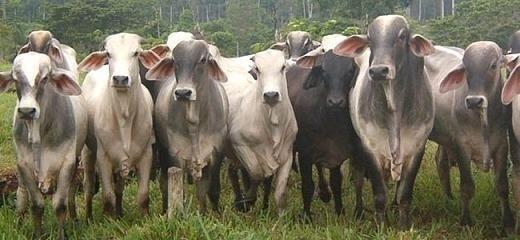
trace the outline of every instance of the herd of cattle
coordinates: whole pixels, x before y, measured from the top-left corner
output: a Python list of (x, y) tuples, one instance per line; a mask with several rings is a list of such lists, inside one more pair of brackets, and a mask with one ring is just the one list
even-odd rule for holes
[[(92, 220), (92, 201), (98, 176), (102, 187), (103, 213), (115, 216), (123, 215), (122, 199), (125, 182), (130, 172), (136, 172), (138, 183), (137, 204), (143, 215), (149, 212), (149, 183), (156, 159), (161, 173), (159, 179), (164, 212), (168, 206), (168, 167), (181, 167), (196, 186), (196, 195), (201, 211), (206, 211), (208, 198), (213, 209), (218, 211), (221, 166), (224, 159), (229, 159), (228, 175), (236, 198), (235, 208), (246, 212), (255, 204), (259, 184), (264, 186), (263, 206), (267, 208), (273, 180), (275, 206), (280, 214), (286, 209), (287, 182), (291, 169), (295, 166), (301, 175), (304, 216), (312, 220), (310, 205), (315, 191), (324, 202), (333, 197), (337, 214), (343, 213), (341, 197), (342, 174), (340, 168), (345, 159), (350, 160), (356, 196), (355, 215), (361, 217), (363, 210), (362, 191), (364, 180), (368, 179), (372, 185), (377, 222), (384, 222), (387, 205), (386, 180), (397, 181), (394, 202), (399, 208), (399, 228), (408, 229), (411, 225), (410, 211), (414, 184), (428, 139), (440, 144), (435, 158), (444, 194), (451, 198), (449, 168), (456, 165), (460, 171), (461, 198), (463, 205), (461, 224), (471, 225), (470, 202), (476, 189), (471, 170), (471, 160), (484, 171), (494, 170), (496, 189), (501, 202), (504, 229), (511, 231), (517, 228), (508, 198), (507, 156), (511, 155), (514, 198), (520, 203), (520, 85), (520, 49), (520, 31), (515, 33), (507, 56), (496, 43), (485, 41), (472, 43), (465, 50), (454, 47), (435, 46), (425, 37), (412, 33), (406, 20), (400, 15), (379, 16), (370, 25), (367, 34), (348, 37), (336, 34), (323, 37), (322, 42), (313, 41), (308, 33), (297, 31), (289, 33), (286, 42), (273, 45), (271, 49), (249, 56), (228, 59), (220, 55), (218, 48), (185, 32), (171, 33), (166, 44), (143, 51), (139, 35), (122, 33), (106, 37), (103, 50), (91, 53), (77, 65), (75, 50), (57, 41), (49, 31), (33, 31), (14, 60), (11, 71), (0, 73), (0, 93), (13, 83), (18, 97), (13, 124), (19, 184), (16, 203), (18, 213), (23, 216), (30, 205), (33, 218), (35, 238), (41, 236), (44, 196), (52, 194), (52, 204), (59, 223), (59, 238), (65, 238), (66, 217), (76, 218), (75, 195), (79, 184), (73, 179), (81, 159), (84, 169), (84, 185), (87, 220)], [(312, 175), (313, 166), (317, 167), (319, 179), (316, 189)], [(80, 88), (78, 70), (88, 72)], [(508, 68), (509, 79), (505, 80), (502, 73), (503, 68)], [(323, 169), (330, 169), (330, 178), (326, 179)]]

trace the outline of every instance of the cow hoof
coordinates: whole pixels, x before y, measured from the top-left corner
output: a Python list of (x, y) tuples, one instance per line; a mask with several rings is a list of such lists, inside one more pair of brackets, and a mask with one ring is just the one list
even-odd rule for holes
[(462, 225), (460, 226), (469, 227), (470, 227), (474, 225), (474, 224), (471, 218), (467, 216), (464, 216), (461, 220), (460, 224)]
[(331, 193), (328, 189), (328, 187), (324, 186), (326, 187), (320, 187), (318, 191), (319, 198), (320, 198), (322, 202), (326, 203), (330, 202), (331, 198)]
[(502, 221), (503, 222), (503, 226), (505, 234), (508, 235), (508, 236), (513, 234), (515, 229), (515, 220), (512, 215), (513, 214), (505, 214)]
[(338, 216), (345, 215), (345, 209), (343, 207), (335, 209), (335, 211)]
[(361, 207), (356, 207), (355, 210), (354, 214), (355, 218), (355, 219), (359, 220), (363, 219), (363, 208)]
[(300, 213), (300, 217), (299, 217), (301, 222), (305, 224), (312, 224), (313, 220), (312, 222), (312, 213), (303, 211), (304, 212)]

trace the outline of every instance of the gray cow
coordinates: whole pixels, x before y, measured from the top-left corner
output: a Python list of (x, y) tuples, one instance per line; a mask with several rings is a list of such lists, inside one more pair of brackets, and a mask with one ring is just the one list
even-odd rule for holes
[(33, 52), (20, 54), (16, 57), (11, 72), (0, 72), (0, 92), (4, 91), (10, 83), (15, 83), (17, 92), (18, 100), (15, 110), (13, 125), (13, 132), (17, 156), (17, 168), (19, 185), (17, 193), (17, 212), (23, 216), (27, 210), (30, 201), (34, 224), (33, 238), (40, 238), (42, 233), (42, 221), (44, 209), (44, 195), (53, 194), (52, 203), (59, 225), (58, 236), (61, 240), (66, 238), (65, 228), (66, 212), (68, 206), (70, 217), (75, 218), (75, 192), (71, 185), (73, 180), (79, 159), (79, 155), (85, 142), (87, 121), (86, 107), (82, 96), (75, 96), (81, 94), (81, 89), (71, 73), (64, 70), (51, 67), (51, 59), (46, 55)]
[(424, 69), (423, 57), (434, 52), (434, 48), (430, 41), (419, 35), (412, 35), (408, 23), (404, 17), (396, 15), (379, 16), (370, 24), (367, 36), (358, 35), (350, 37), (335, 47), (334, 53), (349, 57), (361, 57), (356, 59), (360, 67), (360, 71), (355, 85), (350, 94), (350, 113), (354, 128), (359, 136), (366, 151), (370, 154), (372, 161), (368, 162), (374, 190), (377, 216), (377, 221), (383, 221), (386, 207), (386, 191), (383, 181), (384, 175), (389, 176), (397, 183), (396, 199), (399, 207), (399, 225), (401, 229), (408, 229), (411, 223), (409, 214), (411, 207), (414, 182), (423, 156), (425, 144), (433, 126), (434, 112), (433, 97), (427, 74)]
[(444, 154), (438, 158), (439, 173), (443, 183), (444, 191), (449, 194), (449, 160), (455, 161), (459, 169), (463, 208), (461, 224), (469, 226), (472, 222), (470, 211), (470, 202), (474, 194), (475, 186), (471, 170), (471, 161), (475, 162), (478, 167), (487, 171), (492, 165), (495, 173), (495, 182), (497, 191), (501, 201), (503, 217), (502, 222), (506, 230), (512, 230), (514, 221), (508, 198), (507, 159), (508, 152), (507, 129), (508, 113), (506, 107), (500, 103), (500, 94), (503, 84), (501, 72), (504, 60), (500, 47), (492, 42), (483, 41), (473, 43), (467, 47), (463, 54), (446, 47), (436, 47), (436, 52), (425, 58), (425, 65), (428, 71), (435, 98), (435, 122), (430, 138), (442, 146)]
[(299, 57), (303, 56), (308, 52), (320, 46), (321, 43), (312, 40), (310, 33), (303, 31), (293, 31), (288, 33), (286, 42), (274, 43), (270, 48), (279, 50), (286, 51), (290, 60), (295, 61)]
[(89, 122), (87, 145), (82, 154), (82, 159), (85, 165), (85, 186), (86, 214), (87, 220), (92, 220), (92, 205), (94, 174), (96, 164), (102, 180), (104, 212), (108, 214), (121, 216), (123, 212), (122, 197), (126, 178), (130, 170), (136, 170), (138, 177), (138, 184), (137, 203), (142, 213), (147, 215), (149, 204), (149, 182), (152, 160), (152, 149), (151, 145), (155, 140), (152, 128), (152, 119), (153, 103), (149, 92), (141, 83), (139, 75), (139, 62), (149, 68), (161, 59), (153, 52), (141, 49), (141, 37), (135, 34), (122, 33), (109, 36), (105, 40), (104, 50), (92, 53), (83, 60), (79, 65), (80, 70), (90, 71), (86, 76), (82, 87), (88, 108)]
[(218, 208), (220, 189), (220, 165), (223, 157), (222, 153), (224, 141), (227, 133), (228, 99), (220, 82), (224, 82), (228, 79), (209, 51), (208, 44), (201, 40), (188, 40), (179, 42), (172, 52), (172, 57), (165, 58), (147, 72), (147, 80), (166, 80), (158, 95), (155, 108), (155, 115), (159, 142), (167, 151), (168, 156), (161, 156), (161, 174), (160, 181), (163, 200), (163, 211), (167, 209), (167, 170), (171, 165), (189, 170), (196, 183), (197, 191), (196, 195), (201, 206), (201, 211), (206, 211), (206, 195), (208, 195), (214, 209)]
[(71, 47), (61, 43), (55, 38), (51, 32), (43, 30), (36, 31), (32, 31), (28, 36), (28, 42), (19, 50), (19, 54), (24, 53), (31, 51), (37, 52), (41, 53), (46, 54), (51, 58), (53, 66), (62, 69), (64, 69), (73, 73), (74, 78), (77, 82), (79, 79), (79, 75), (77, 67), (76, 56), (76, 51)]

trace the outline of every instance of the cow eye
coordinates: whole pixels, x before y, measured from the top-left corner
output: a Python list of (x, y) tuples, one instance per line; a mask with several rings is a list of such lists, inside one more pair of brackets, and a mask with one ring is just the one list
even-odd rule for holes
[(281, 69), (282, 73), (286, 68), (286, 66), (284, 64)]
[(106, 52), (107, 59), (108, 58), (110, 58), (111, 57), (110, 53)]
[(137, 52), (134, 52), (133, 56), (136, 57), (138, 56), (139, 52), (135, 51)]
[(494, 62), (491, 66), (492, 69), (496, 69), (497, 68), (497, 64), (495, 63)]
[(207, 59), (206, 58), (202, 58), (200, 61), (201, 64), (205, 64), (207, 61)]

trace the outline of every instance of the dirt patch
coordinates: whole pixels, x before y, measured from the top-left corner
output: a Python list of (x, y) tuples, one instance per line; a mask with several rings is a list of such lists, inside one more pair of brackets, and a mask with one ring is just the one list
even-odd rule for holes
[(0, 199), (4, 199), (10, 194), (15, 192), (17, 188), (18, 184), (18, 182), (16, 176), (16, 172), (15, 168), (3, 168), (5, 169), (0, 169)]

